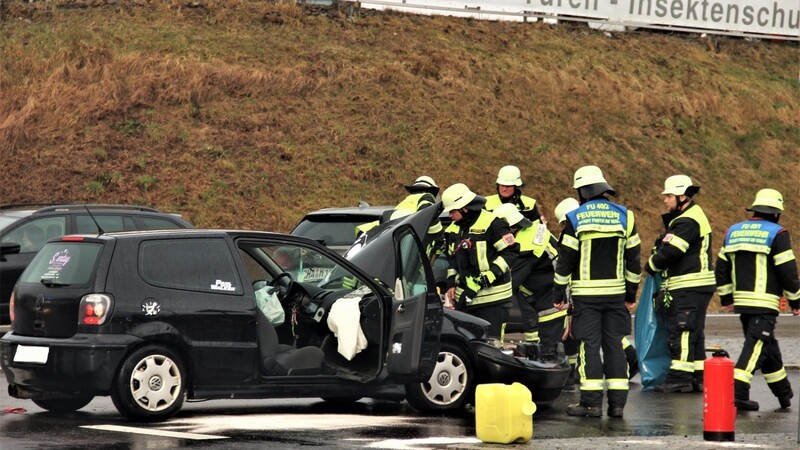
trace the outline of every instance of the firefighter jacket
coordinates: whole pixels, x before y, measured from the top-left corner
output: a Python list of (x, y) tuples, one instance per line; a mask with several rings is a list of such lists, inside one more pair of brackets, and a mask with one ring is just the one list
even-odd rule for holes
[(785, 295), (792, 309), (800, 308), (800, 285), (796, 260), (792, 248), (788, 231), (779, 225), (763, 219), (756, 218), (732, 225), (727, 231), (724, 242), (719, 254), (715, 273), (722, 306), (733, 304), (736, 312), (753, 314), (766, 313), (778, 314), (780, 310), (780, 296)]
[[(508, 199), (518, 208), (522, 215), (536, 224), (540, 220), (540, 216), (538, 208), (536, 204), (536, 200), (530, 197), (520, 194)], [(486, 202), (484, 208), (489, 211), (492, 211), (502, 204), (508, 202), (501, 198), (499, 194), (494, 194), (486, 198)]]
[(633, 212), (602, 197), (598, 197), (585, 202), (575, 210), (567, 214), (567, 219), (561, 238), (554, 282), (554, 302), (558, 303), (565, 300), (567, 287), (571, 287), (571, 296), (602, 297), (609, 301), (624, 300), (629, 303), (634, 303), (641, 274), (640, 259), (640, 239), (637, 232)]
[(557, 241), (545, 227), (540, 228), (535, 225), (519, 229), (515, 235), (515, 239), (519, 246), (519, 254), (512, 266), (514, 292), (518, 290), (527, 296), (532, 295), (536, 276), (545, 273), (553, 274), (554, 270), (553, 261), (557, 255)]
[(646, 267), (648, 273), (662, 272), (664, 289), (671, 291), (682, 289), (688, 289), (705, 292), (714, 292), (716, 284), (713, 269), (711, 252), (712, 240), (711, 227), (707, 218), (700, 206), (693, 202), (684, 210), (662, 215), (667, 232), (657, 244), (654, 254), (650, 257)]
[[(435, 203), (436, 199), (432, 194), (427, 192), (423, 193), (410, 194), (406, 198), (396, 205), (395, 210), (405, 210), (413, 212), (416, 212), (426, 207), (431, 206)], [(433, 234), (440, 233), (443, 229), (441, 222), (437, 219), (428, 230), (428, 234)]]
[[(385, 212), (380, 219), (362, 224), (356, 226), (355, 231), (356, 236), (363, 234), (385, 222), (391, 220), (393, 214), (397, 211), (406, 211), (413, 213), (418, 211), (435, 203), (435, 197), (429, 193), (419, 193), (415, 194), (410, 194), (392, 209)], [(429, 239), (438, 242), (442, 240), (439, 235), (443, 230), (441, 222), (437, 219), (428, 230)]]
[(485, 210), (476, 211), (472, 220), (465, 217), (462, 221), (451, 223), (445, 231), (445, 237), (448, 260), (450, 264), (448, 271), (448, 287), (455, 287), (457, 300), (466, 291), (468, 295), (474, 295), (466, 306), (473, 307), (495, 302), (509, 300), (512, 296), (511, 267), (517, 256), (519, 247), (506, 221)]

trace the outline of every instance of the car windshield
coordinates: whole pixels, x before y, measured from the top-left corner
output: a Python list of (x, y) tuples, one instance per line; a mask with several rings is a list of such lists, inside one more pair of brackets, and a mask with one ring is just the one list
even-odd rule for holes
[(0, 231), (1, 231), (10, 225), (16, 222), (22, 218), (30, 214), (31, 213), (15, 212), (13, 213), (0, 215)]

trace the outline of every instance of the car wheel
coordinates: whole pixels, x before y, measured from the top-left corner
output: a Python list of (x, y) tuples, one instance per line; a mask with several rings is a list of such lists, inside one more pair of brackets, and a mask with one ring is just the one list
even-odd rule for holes
[(169, 349), (159, 346), (148, 346), (133, 352), (123, 363), (113, 384), (111, 394), (114, 405), (123, 416), (134, 421), (148, 422), (163, 421), (176, 414), (183, 404), (188, 378), (180, 357)]
[(475, 378), (472, 363), (464, 350), (459, 346), (448, 343), (443, 343), (433, 372), (429, 380), (421, 383), (412, 383), (405, 386), (407, 401), (416, 409), (423, 412), (433, 412), (454, 411), (463, 408), (470, 400), (474, 394)]
[(76, 394), (76, 396), (59, 398), (37, 399), (33, 399), (33, 402), (38, 406), (46, 410), (56, 413), (67, 413), (76, 411), (87, 405), (94, 397), (88, 394)]

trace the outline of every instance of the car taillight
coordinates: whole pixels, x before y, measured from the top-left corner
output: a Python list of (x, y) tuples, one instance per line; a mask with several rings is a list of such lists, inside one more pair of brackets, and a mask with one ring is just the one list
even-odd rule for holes
[(109, 295), (103, 294), (87, 294), (80, 300), (78, 323), (80, 325), (101, 325), (105, 322), (112, 305), (112, 299)]
[(15, 321), (15, 314), (14, 310), (15, 306), (15, 296), (13, 291), (10, 298), (9, 307), (9, 313), (10, 321), (13, 326), (14, 319)]

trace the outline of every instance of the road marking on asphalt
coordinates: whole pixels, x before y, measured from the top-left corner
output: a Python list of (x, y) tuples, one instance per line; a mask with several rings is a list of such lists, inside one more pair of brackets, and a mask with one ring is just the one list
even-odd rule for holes
[(481, 439), (465, 437), (458, 438), (440, 437), (428, 437), (430, 438), (408, 439), (391, 439), (373, 442), (367, 445), (368, 448), (377, 448), (397, 450), (423, 450), (436, 448), (425, 446), (440, 445), (467, 444), (478, 444), (482, 443)]
[(153, 429), (148, 429), (124, 426), (110, 425), (95, 425), (93, 426), (80, 426), (83, 428), (117, 432), (148, 435), (177, 438), (182, 439), (203, 440), (224, 439), (228, 439), (228, 436), (223, 436), (203, 434), (182, 432), (177, 432)]
[(171, 419), (168, 423), (161, 425), (165, 427), (198, 433), (227, 433), (237, 430), (261, 431), (274, 430), (282, 431), (295, 429), (300, 430), (337, 430), (347, 428), (389, 427), (403, 424), (414, 419), (407, 417), (375, 416), (347, 414), (250, 414), (243, 416), (213, 415)]

